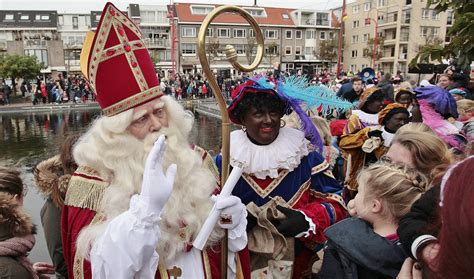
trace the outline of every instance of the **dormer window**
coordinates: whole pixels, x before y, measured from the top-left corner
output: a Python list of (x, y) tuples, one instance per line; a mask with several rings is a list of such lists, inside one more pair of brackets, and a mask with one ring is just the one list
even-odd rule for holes
[(191, 11), (193, 15), (206, 15), (210, 13), (211, 13), (214, 8), (214, 6), (191, 6)]
[(261, 8), (244, 8), (249, 14), (255, 17), (267, 17), (267, 15), (265, 11), (265, 9)]

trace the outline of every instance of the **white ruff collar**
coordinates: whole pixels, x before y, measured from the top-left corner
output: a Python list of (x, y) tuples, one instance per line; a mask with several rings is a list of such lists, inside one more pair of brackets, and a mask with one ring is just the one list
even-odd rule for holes
[(309, 154), (308, 148), (310, 143), (305, 137), (303, 132), (299, 130), (285, 127), (280, 129), (279, 134), (275, 140), (270, 145), (256, 145), (249, 140), (246, 133), (240, 130), (233, 131), (231, 134), (230, 161), (230, 165), (234, 167), (237, 166), (243, 168), (244, 173), (253, 175), (259, 179), (265, 179), (268, 175), (271, 179), (278, 177), (278, 170), (285, 169), (291, 172), (294, 169), (299, 166), (302, 158)]
[(384, 146), (389, 147), (393, 139), (395, 134), (393, 133), (388, 132), (385, 128), (385, 126), (383, 126), (382, 129), (382, 136), (384, 140)]
[(353, 114), (359, 117), (359, 120), (369, 127), (372, 126), (378, 126), (378, 114), (370, 114), (365, 112), (361, 110), (353, 110), (352, 113)]

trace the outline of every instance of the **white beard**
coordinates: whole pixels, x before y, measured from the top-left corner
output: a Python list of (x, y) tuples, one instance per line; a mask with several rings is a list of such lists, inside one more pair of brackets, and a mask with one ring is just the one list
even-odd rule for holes
[[(198, 233), (206, 218), (213, 204), (210, 198), (216, 187), (216, 180), (209, 170), (204, 166), (198, 154), (191, 149), (187, 139), (186, 131), (179, 130), (177, 125), (171, 122), (168, 127), (164, 127), (158, 132), (149, 135), (142, 141), (137, 139), (126, 131), (108, 138), (102, 135), (102, 148), (95, 140), (94, 149), (89, 142), (79, 143), (74, 152), (76, 160), (80, 165), (90, 165), (89, 162), (94, 162), (94, 158), (82, 158), (80, 153), (86, 150), (90, 153), (96, 152), (100, 162), (92, 165), (100, 174), (110, 182), (104, 193), (99, 212), (109, 220), (128, 210), (131, 197), (135, 194), (140, 193), (144, 169), (147, 156), (157, 138), (163, 133), (167, 138), (167, 149), (164, 156), (163, 165), (164, 172), (172, 162), (177, 164), (177, 172), (171, 195), (162, 212), (160, 224), (161, 236), (158, 245), (157, 250), (161, 260), (171, 260), (178, 254), (185, 251), (187, 244), (191, 243)], [(77, 242), (77, 250), (82, 252), (85, 257), (94, 240), (104, 231), (107, 221), (103, 224), (89, 226), (82, 230)], [(213, 233), (208, 243), (211, 245), (221, 238), (223, 234), (221, 229)], [(169, 116), (173, 116), (173, 111), (169, 112), (169, 107), (167, 102), (167, 111)]]

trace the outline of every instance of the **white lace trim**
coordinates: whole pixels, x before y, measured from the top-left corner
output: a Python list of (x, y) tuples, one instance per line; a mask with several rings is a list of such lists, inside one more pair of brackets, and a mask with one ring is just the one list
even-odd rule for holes
[(370, 114), (365, 112), (361, 110), (353, 110), (352, 113), (353, 114), (359, 117), (359, 120), (369, 127), (374, 126), (378, 126), (378, 114)]
[(299, 212), (303, 214), (305, 218), (305, 219), (309, 224), (309, 228), (306, 232), (302, 232), (296, 235), (295, 238), (306, 237), (310, 236), (312, 234), (316, 234), (316, 226), (311, 218), (310, 218), (303, 212), (299, 210), (296, 210)]
[(250, 141), (245, 132), (239, 130), (231, 132), (230, 165), (234, 167), (237, 166), (242, 168), (244, 173), (253, 175), (259, 179), (264, 179), (267, 177), (274, 178), (278, 178), (278, 170), (285, 169), (291, 171), (300, 165), (301, 159), (309, 154), (309, 147), (310, 143), (304, 136), (303, 131), (285, 127), (280, 129), (279, 134), (275, 141), (268, 145), (256, 145)]
[(389, 147), (395, 135), (394, 133), (387, 132), (384, 125), (382, 128), (382, 136), (384, 140), (384, 146)]
[(141, 200), (139, 195), (133, 195), (130, 201), (130, 214), (136, 218), (133, 221), (133, 227), (139, 226), (144, 227), (153, 227), (155, 231), (159, 230), (159, 223), (161, 219), (160, 215), (156, 214), (157, 213), (152, 212), (147, 204)]

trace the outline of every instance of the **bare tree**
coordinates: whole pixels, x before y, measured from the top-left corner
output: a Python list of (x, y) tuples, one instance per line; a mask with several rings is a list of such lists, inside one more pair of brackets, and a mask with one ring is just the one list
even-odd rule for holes
[(206, 44), (206, 48), (207, 56), (209, 64), (213, 64), (212, 63), (218, 55), (219, 47), (220, 49), (220, 44), (218, 39), (212, 39), (209, 37), (208, 36), (208, 41)]
[(265, 52), (265, 56), (269, 62), (270, 65), (273, 66), (273, 62), (274, 60), (279, 54), (278, 44), (275, 42), (271, 42), (267, 47)]
[[(374, 46), (374, 38), (369, 38), (367, 41), (367, 46), (363, 50), (363, 57), (367, 58), (370, 62), (373, 58)], [(384, 55), (384, 42), (385, 38), (379, 36), (377, 39), (377, 45), (376, 58), (377, 60), (383, 57)]]

